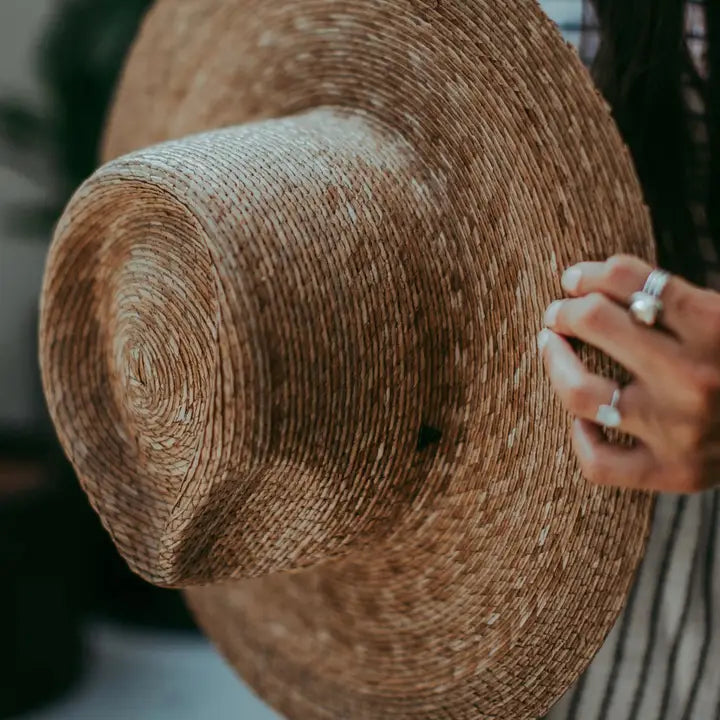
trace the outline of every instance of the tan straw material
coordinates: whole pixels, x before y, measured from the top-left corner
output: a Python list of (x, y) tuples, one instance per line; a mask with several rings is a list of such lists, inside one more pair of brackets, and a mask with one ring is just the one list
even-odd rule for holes
[[(651, 228), (627, 150), (580, 62), (532, 0), (158, 0), (143, 26), (120, 86), (106, 141), (107, 164), (81, 187), (60, 222), (47, 264), (41, 319), (42, 374), (52, 418), (89, 497), (130, 566), (151, 582), (184, 587), (200, 624), (247, 681), (287, 717), (298, 719), (521, 719), (540, 716), (578, 676), (600, 645), (621, 608), (644, 546), (651, 509), (650, 497), (587, 485), (577, 470), (568, 438), (568, 420), (542, 374), (534, 342), (545, 305), (560, 294), (559, 271), (573, 261), (624, 252), (651, 256)], [(611, 372), (609, 364), (588, 352), (592, 367)]]

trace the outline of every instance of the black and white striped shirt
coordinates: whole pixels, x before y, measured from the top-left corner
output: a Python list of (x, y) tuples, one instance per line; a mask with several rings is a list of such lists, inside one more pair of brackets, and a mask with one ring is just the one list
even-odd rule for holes
[[(720, 720), (720, 532), (720, 492), (714, 491), (702, 495), (686, 496), (663, 495), (658, 499), (650, 542), (625, 609), (603, 646), (582, 678), (547, 715), (547, 720)], [(541, 0), (541, 4), (550, 17), (558, 23), (567, 40), (575, 45), (586, 63), (592, 62), (600, 38), (597, 22), (588, 0)], [(686, 39), (699, 73), (705, 73), (705, 10), (703, 0), (686, 0)], [(701, 250), (708, 263), (708, 285), (720, 289), (718, 259), (709, 242), (703, 242)], [(700, 98), (687, 87), (688, 112), (697, 124), (697, 135), (702, 141), (704, 116)], [(699, 207), (695, 219), (701, 234), (706, 225), (702, 211)]]

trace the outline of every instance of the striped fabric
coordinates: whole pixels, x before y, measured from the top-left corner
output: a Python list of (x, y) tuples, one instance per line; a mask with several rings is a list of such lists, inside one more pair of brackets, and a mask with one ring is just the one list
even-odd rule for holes
[[(625, 609), (586, 673), (549, 713), (546, 720), (720, 720), (720, 532), (720, 491), (690, 497), (665, 495), (658, 499), (649, 546)], [(597, 20), (588, 0), (540, 0), (547, 14), (557, 22), (567, 40), (576, 46), (585, 63), (591, 63), (600, 41)], [(686, 39), (699, 76), (705, 73), (704, 1), (686, 0)], [(698, 142), (704, 142), (705, 132), (702, 102), (691, 77), (687, 79), (688, 112), (693, 121)], [(708, 284), (720, 290), (720, 274), (716, 269), (719, 262), (709, 242), (703, 241), (701, 249), (708, 262)], [(706, 225), (700, 206), (694, 216), (701, 234)], [(698, 192), (702, 191), (705, 175), (704, 168), (697, 167)]]

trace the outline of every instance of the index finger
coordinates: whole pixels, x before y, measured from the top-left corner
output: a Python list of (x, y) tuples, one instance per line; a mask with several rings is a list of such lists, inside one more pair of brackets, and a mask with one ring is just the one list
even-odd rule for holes
[[(612, 257), (603, 262), (581, 262), (565, 270), (562, 279), (562, 285), (566, 292), (573, 296), (585, 295), (594, 292), (600, 292), (626, 307), (630, 305), (632, 294), (641, 290), (654, 267), (637, 257), (620, 255)], [(704, 298), (707, 292), (676, 276), (671, 276), (661, 294), (663, 308), (659, 324), (682, 339), (693, 339), (704, 326)]]

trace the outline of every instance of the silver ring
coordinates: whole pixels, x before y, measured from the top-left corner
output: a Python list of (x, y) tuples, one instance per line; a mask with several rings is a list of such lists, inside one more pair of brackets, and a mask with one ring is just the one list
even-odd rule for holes
[(632, 293), (629, 311), (631, 316), (635, 321), (648, 327), (656, 325), (663, 308), (661, 296), (670, 277), (669, 273), (660, 269), (655, 269), (649, 275), (641, 292)]
[(670, 278), (670, 274), (664, 270), (657, 268), (650, 272), (642, 291), (659, 299), (667, 283)]
[(614, 390), (609, 406), (604, 404), (599, 406), (595, 418), (596, 422), (606, 428), (618, 428), (622, 422), (622, 417), (618, 409), (621, 394), (621, 390), (618, 388)]

